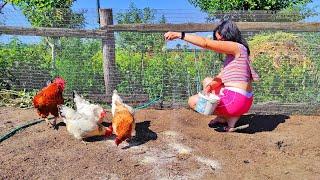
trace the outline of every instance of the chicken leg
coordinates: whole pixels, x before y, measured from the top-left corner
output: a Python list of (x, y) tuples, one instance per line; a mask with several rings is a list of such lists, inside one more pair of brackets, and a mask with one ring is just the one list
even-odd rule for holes
[(46, 121), (47, 125), (47, 126), (51, 126), (52, 125), (47, 117), (45, 117), (44, 120)]
[(52, 125), (53, 129), (59, 130), (58, 129), (56, 124), (57, 118), (58, 117), (54, 117), (54, 119), (51, 125)]

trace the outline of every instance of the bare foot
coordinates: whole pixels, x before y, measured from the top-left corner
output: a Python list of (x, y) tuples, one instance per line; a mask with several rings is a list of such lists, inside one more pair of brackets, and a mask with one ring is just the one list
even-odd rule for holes
[(226, 126), (223, 128), (223, 132), (235, 132), (235, 131), (244, 129), (249, 127), (249, 124), (245, 124), (247, 125), (244, 125), (236, 127), (232, 127)]

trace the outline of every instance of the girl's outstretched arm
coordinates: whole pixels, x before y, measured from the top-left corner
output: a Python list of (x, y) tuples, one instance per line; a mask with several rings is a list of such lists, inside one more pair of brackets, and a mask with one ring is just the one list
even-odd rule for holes
[[(203, 48), (212, 50), (218, 53), (230, 54), (236, 56), (234, 57), (238, 57), (240, 54), (240, 50), (238, 46), (238, 43), (230, 41), (225, 41), (213, 40), (199, 36), (191, 34), (185, 34), (184, 38), (182, 39), (184, 40), (191, 43), (195, 45)], [(166, 40), (172, 40), (176, 39), (181, 38), (182, 34), (181, 32), (168, 32), (164, 34)]]

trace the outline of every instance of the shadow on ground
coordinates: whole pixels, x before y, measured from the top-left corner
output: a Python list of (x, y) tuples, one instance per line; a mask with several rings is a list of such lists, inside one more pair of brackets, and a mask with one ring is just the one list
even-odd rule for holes
[(157, 134), (151, 130), (149, 129), (150, 125), (150, 121), (144, 121), (142, 122), (136, 123), (136, 136), (132, 138), (129, 142), (129, 143), (130, 144), (122, 149), (126, 149), (134, 146), (138, 146), (144, 144), (149, 141), (152, 140), (156, 140), (157, 138)]
[[(142, 122), (136, 123), (136, 136), (134, 137), (129, 141), (128, 140), (129, 145), (124, 147), (123, 149), (126, 149), (134, 146), (138, 146), (143, 144), (151, 140), (156, 140), (157, 138), (157, 134), (151, 130), (149, 129), (150, 125), (150, 121), (146, 121)], [(97, 136), (86, 138), (85, 141), (88, 142), (101, 141), (107, 139), (115, 139), (115, 135), (113, 135), (107, 138), (103, 136)], [(66, 126), (64, 122), (59, 122), (56, 126), (58, 130), (60, 126)], [(106, 127), (108, 127), (112, 124), (111, 123), (103, 122), (102, 125)]]
[[(285, 123), (286, 119), (289, 119), (290, 117), (286, 115), (278, 114), (280, 115), (256, 115), (252, 114), (250, 115), (246, 115), (242, 116), (236, 124), (236, 127), (241, 126), (247, 124), (249, 124), (249, 127), (241, 130), (236, 131), (240, 133), (244, 133), (253, 134), (259, 132), (272, 131), (281, 123)], [(211, 127), (211, 128), (215, 128), (215, 130), (221, 132), (223, 127), (223, 126), (221, 123), (220, 125), (215, 127)]]

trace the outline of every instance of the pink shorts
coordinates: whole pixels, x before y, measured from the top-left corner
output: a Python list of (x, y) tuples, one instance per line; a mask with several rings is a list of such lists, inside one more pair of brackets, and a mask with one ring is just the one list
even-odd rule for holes
[(252, 104), (253, 100), (253, 94), (238, 88), (228, 87), (222, 88), (218, 96), (220, 97), (220, 101), (215, 110), (215, 114), (217, 115), (224, 116), (240, 116), (248, 112)]

